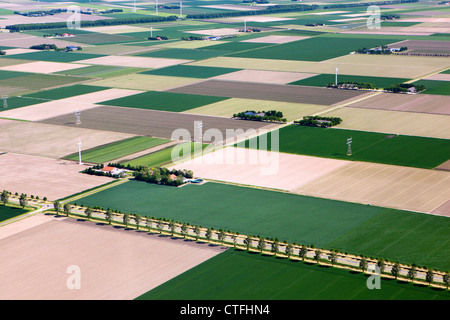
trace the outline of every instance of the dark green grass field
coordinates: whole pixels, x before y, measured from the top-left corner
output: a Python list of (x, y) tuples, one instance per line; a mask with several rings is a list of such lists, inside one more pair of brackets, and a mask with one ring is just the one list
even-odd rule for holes
[(265, 47), (258, 49), (241, 52), (228, 55), (234, 57), (291, 60), (314, 61), (321, 61), (348, 54), (353, 51), (366, 47), (371, 47), (379, 45), (385, 45), (393, 42), (392, 38), (372, 37), (339, 37), (325, 35), (278, 45)]
[(426, 90), (421, 93), (427, 94), (446, 95), (450, 95), (450, 82), (448, 81), (427, 80), (420, 80), (413, 83), (416, 84), (420, 84), (425, 86)]
[(210, 67), (202, 66), (180, 65), (176, 65), (169, 67), (142, 72), (142, 74), (158, 75), (169, 76), (181, 77), (198, 78), (202, 79), (221, 75), (241, 70), (242, 69), (230, 68)]
[(0, 70), (0, 80), (4, 80), (13, 78), (20, 77), (28, 75), (32, 74), (31, 73), (21, 72), (12, 71), (8, 71)]
[[(402, 83), (411, 79), (399, 78), (377, 77), (364, 76), (346, 75), (338, 75), (338, 82), (351, 82), (366, 83), (370, 83), (374, 84), (375, 88), (384, 88), (394, 84)], [(325, 87), (330, 83), (335, 83), (335, 74), (322, 74), (315, 76), (301, 80), (290, 83), (292, 85), (314, 86)]]
[(229, 249), (138, 297), (137, 300), (446, 300), (450, 299), (450, 293), (445, 290), (437, 290), (421, 286), (388, 279), (381, 279), (380, 288), (371, 290), (367, 288), (367, 276), (360, 273), (351, 273), (346, 270), (331, 268), (300, 262), (295, 262), (287, 260)]
[(168, 48), (170, 49), (165, 49), (146, 52), (145, 53), (135, 54), (138, 56), (149, 57), (168, 58), (177, 59), (200, 60), (207, 59), (223, 55), (231, 51), (212, 50), (200, 49), (188, 49), (172, 48)]
[(144, 216), (163, 217), (183, 222), (219, 229), (230, 230), (244, 234), (256, 235), (310, 245), (376, 257), (381, 257), (402, 262), (430, 266), (443, 270), (450, 269), (448, 235), (450, 231), (450, 222), (447, 217), (429, 215), (385, 208), (265, 190), (209, 182), (202, 185), (189, 185), (179, 188), (149, 184), (143, 182), (131, 181), (78, 200), (77, 204), (115, 209), (131, 213), (138, 213)]
[[(124, 163), (126, 165), (138, 166), (142, 165), (143, 166), (154, 167), (163, 165), (172, 162), (172, 152), (175, 147), (174, 146), (140, 157)], [(196, 143), (190, 142), (191, 147), (191, 151), (190, 155), (195, 155), (197, 151)], [(206, 148), (207, 144), (202, 144), (202, 150)], [(183, 154), (178, 154), (180, 158), (184, 156)]]
[(7, 110), (19, 108), (29, 106), (40, 103), (44, 102), (46, 102), (41, 100), (23, 97), (19, 97), (15, 96), (17, 97), (12, 97), (8, 98), (7, 102), (8, 106)]
[(6, 206), (2, 204), (1, 206), (0, 204), (0, 221), (4, 221), (15, 217), (25, 213), (28, 211), (21, 208), (19, 208), (10, 206)]
[[(104, 163), (137, 152), (144, 150), (169, 142), (171, 140), (157, 138), (145, 137), (140, 136), (138, 137), (134, 137), (115, 142), (105, 145), (94, 148), (88, 150), (82, 151), (82, 161), (92, 163)], [(79, 158), (78, 152), (63, 158), (71, 160), (78, 160)]]
[(74, 85), (70, 86), (42, 91), (27, 95), (25, 96), (27, 97), (40, 99), (55, 100), (63, 99), (79, 95), (91, 93), (96, 92), (107, 89), (109, 88), (97, 86), (82, 85)]
[[(279, 130), (279, 151), (286, 153), (306, 155), (338, 159), (372, 162), (405, 166), (431, 169), (446, 161), (450, 158), (450, 140), (446, 139), (429, 138), (416, 136), (392, 135), (388, 134), (371, 132), (330, 128), (307, 127), (303, 126), (290, 125)], [(352, 136), (352, 156), (347, 156), (347, 147), (346, 140)], [(269, 151), (271, 148), (271, 136), (268, 132), (267, 141)], [(247, 148), (249, 142), (245, 142)]]
[(176, 112), (180, 112), (199, 107), (205, 105), (228, 99), (228, 98), (208, 96), (186, 94), (166, 92), (150, 91), (122, 98), (101, 102), (102, 105), (147, 109)]
[(445, 74), (450, 74), (450, 69), (448, 69), (446, 70), (440, 73)]
[(68, 62), (68, 63), (81, 60), (94, 58), (102, 56), (101, 55), (93, 54), (81, 53), (67, 52), (45, 51), (41, 51), (39, 52), (35, 52), (18, 54), (9, 56), (9, 58), (14, 59), (22, 59), (36, 61), (62, 62)]
[(61, 86), (78, 83), (89, 80), (92, 78), (84, 77), (66, 76), (47, 74), (31, 74), (23, 76), (0, 80), (0, 86), (18, 87), (31, 90), (38, 90)]

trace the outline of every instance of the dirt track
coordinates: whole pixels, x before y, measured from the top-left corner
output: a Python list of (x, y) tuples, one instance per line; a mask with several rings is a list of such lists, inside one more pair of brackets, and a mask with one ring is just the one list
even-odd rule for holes
[[(193, 242), (188, 242), (135, 231), (66, 218), (56, 218), (40, 214), (1, 228), (8, 230), (9, 236), (0, 240), (0, 260), (9, 262), (0, 264), (0, 299), (5, 300), (13, 299), (40, 300), (54, 299), (59, 300), (133, 299), (223, 251), (221, 247), (213, 247)], [(67, 284), (73, 274), (67, 272), (69, 266), (79, 266), (80, 289), (68, 289)], [(30, 224), (20, 229), (21, 224)], [(38, 220), (35, 224), (32, 220)]]

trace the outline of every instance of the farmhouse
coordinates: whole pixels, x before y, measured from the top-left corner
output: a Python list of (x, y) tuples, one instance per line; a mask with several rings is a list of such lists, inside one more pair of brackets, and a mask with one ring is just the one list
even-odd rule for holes
[(125, 169), (121, 169), (114, 167), (110, 166), (106, 166), (101, 169), (104, 173), (109, 173), (114, 176), (123, 177), (125, 176), (126, 171)]

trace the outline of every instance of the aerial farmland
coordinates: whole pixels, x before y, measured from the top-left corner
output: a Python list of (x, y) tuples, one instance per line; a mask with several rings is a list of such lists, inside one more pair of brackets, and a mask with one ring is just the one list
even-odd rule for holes
[(450, 3), (446, 1), (402, 0), (299, 0), (187, 0), (183, 1), (79, 0), (1, 0), (0, 13), (0, 261), (0, 300), (146, 300), (158, 307), (162, 300), (167, 302), (167, 315), (237, 316), (252, 315), (281, 318), (297, 311), (300, 300), (450, 300)]

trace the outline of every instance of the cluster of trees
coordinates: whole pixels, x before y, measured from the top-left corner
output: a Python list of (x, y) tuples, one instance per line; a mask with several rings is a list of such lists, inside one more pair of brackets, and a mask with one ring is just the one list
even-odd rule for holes
[(45, 16), (57, 14), (67, 12), (67, 9), (53, 9), (51, 10), (46, 10), (34, 11), (24, 12), (14, 11), (14, 14), (30, 17)]
[[(52, 50), (60, 52), (65, 51), (65, 52), (69, 51), (73, 51), (66, 48), (60, 48), (58, 47), (54, 44), (41, 44), (39, 45), (33, 45), (28, 48), (38, 50), (44, 50), (48, 51)], [(77, 50), (80, 51), (82, 50), (82, 47), (78, 46), (77, 45)]]
[[(363, 54), (391, 54), (395, 53), (387, 46), (383, 46), (385, 45), (381, 46), (380, 46), (373, 48), (367, 49), (369, 48), (364, 48), (355, 50), (356, 53)], [(407, 50), (409, 48), (402, 46), (398, 51), (394, 51), (397, 52), (402, 52)]]
[(262, 4), (269, 3), (269, 1), (267, 0), (244, 0), (241, 2), (246, 3), (253, 3)]
[(287, 122), (286, 118), (283, 118), (283, 113), (280, 111), (273, 110), (265, 111), (259, 111), (257, 112), (253, 110), (247, 110), (247, 111), (234, 114), (233, 113), (233, 118), (245, 120), (258, 121), (280, 122)]
[(102, 176), (114, 178), (119, 178), (119, 176), (118, 175), (114, 175), (110, 172), (101, 171), (101, 167), (100, 169), (95, 169), (94, 167), (91, 167), (87, 168), (80, 172), (87, 174), (98, 176)]
[(160, 35), (152, 37), (148, 37), (148, 40), (166, 40), (170, 39), (166, 36)]
[(388, 5), (406, 3), (410, 3), (419, 2), (419, 0), (392, 0), (390, 1), (377, 1), (371, 2), (351, 3), (340, 4), (326, 5), (322, 8), (325, 9), (346, 8), (353, 7), (357, 7), (361, 6), (366, 7), (373, 5), (381, 6), (382, 5)]
[(424, 91), (427, 88), (423, 85), (417, 84), (404, 83), (402, 84), (394, 84), (390, 86), (383, 89), (383, 90), (395, 93), (405, 93), (410, 92), (410, 88), (415, 88), (415, 91), (418, 92)]
[[(103, 20), (87, 21), (81, 21), (79, 26), (83, 27), (110, 26), (117, 25), (136, 24), (157, 22), (176, 21), (178, 16), (169, 16), (165, 17), (161, 16), (142, 16), (144, 17), (127, 18), (107, 19)], [(62, 29), (67, 28), (67, 22), (53, 22), (51, 23), (41, 23), (23, 24), (9, 25), (4, 28), (8, 29), (11, 32), (16, 32), (37, 30), (54, 29)]]
[(324, 24), (322, 23), (308, 23), (304, 25), (306, 26), (310, 26), (314, 27), (319, 26), (324, 26)]
[(6, 52), (2, 50), (0, 50), (0, 55), (6, 55)]
[(381, 15), (380, 18), (382, 20), (391, 20), (400, 19), (400, 16), (398, 15)]
[(328, 82), (327, 87), (343, 89), (375, 89), (375, 84), (371, 83), (359, 82), (348, 81), (346, 82), (338, 82), (337, 85), (334, 83), (329, 83)]
[(100, 12), (102, 13), (100, 14), (110, 14), (119, 13), (123, 12), (123, 9), (108, 9)]
[[(143, 168), (142, 170), (134, 172), (134, 176), (135, 180), (140, 181), (144, 181), (148, 183), (161, 184), (163, 185), (176, 186), (182, 185), (184, 182), (184, 178), (193, 178), (193, 172), (189, 170), (175, 170), (177, 169), (170, 170), (164, 167), (156, 167), (151, 169), (147, 168)], [(177, 178), (172, 178), (174, 176)]]
[(204, 37), (203, 36), (199, 36), (191, 35), (192, 36), (185, 37), (181, 37), (181, 40), (188, 41), (200, 40), (204, 40)]
[(193, 14), (187, 15), (187, 19), (211, 19), (229, 17), (243, 16), (271, 14), (289, 12), (298, 12), (314, 10), (318, 9), (320, 7), (317, 5), (293, 4), (291, 5), (279, 5), (271, 6), (263, 10), (236, 11), (228, 11), (217, 13), (211, 13)]
[(334, 126), (340, 124), (342, 121), (342, 119), (338, 117), (331, 117), (311, 116), (304, 116), (302, 120), (294, 121), (294, 124), (302, 126), (318, 127), (322, 127), (324, 128)]
[(246, 30), (242, 29), (238, 30), (238, 32), (260, 32), (261, 30), (257, 28), (249, 28), (245, 29)]

